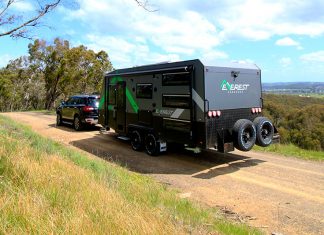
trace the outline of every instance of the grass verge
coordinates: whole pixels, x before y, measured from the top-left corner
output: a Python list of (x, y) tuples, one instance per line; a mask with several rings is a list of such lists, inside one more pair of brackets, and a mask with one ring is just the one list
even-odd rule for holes
[(254, 147), (253, 150), (261, 152), (268, 152), (277, 153), (286, 156), (290, 157), (294, 157), (302, 159), (309, 160), (324, 161), (324, 152), (318, 151), (305, 150), (298, 147), (292, 144), (273, 144), (268, 147), (265, 148), (257, 146)]
[(131, 172), (123, 168), (99, 159), (95, 159), (37, 134), (27, 127), (16, 123), (9, 119), (0, 115), (0, 233), (8, 234), (35, 233), (46, 234), (50, 233), (93, 234), (184, 234), (189, 233), (244, 234), (260, 234), (260, 232), (243, 224), (236, 224), (225, 220), (216, 210), (202, 207), (185, 199), (180, 199), (175, 191), (169, 189), (146, 176)]

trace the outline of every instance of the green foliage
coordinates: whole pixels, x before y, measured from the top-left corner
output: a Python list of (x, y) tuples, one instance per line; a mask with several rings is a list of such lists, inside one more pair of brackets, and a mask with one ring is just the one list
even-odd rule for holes
[(102, 51), (97, 53), (82, 46), (71, 48), (68, 41), (59, 39), (55, 39), (53, 43), (49, 43), (43, 40), (36, 40), (28, 46), (29, 56), (19, 58), (9, 63), (6, 68), (0, 70), (0, 111), (28, 110), (47, 109), (52, 109), (55, 105), (56, 100), (65, 99), (69, 96), (78, 93), (92, 93), (100, 91), (101, 81), (105, 73), (113, 68), (106, 52)]
[(273, 144), (266, 148), (260, 147), (258, 146), (254, 146), (254, 150), (262, 152), (266, 152), (277, 153), (281, 155), (309, 160), (324, 161), (324, 153), (323, 151), (319, 151), (307, 150), (300, 148), (295, 145), (291, 144)]
[(324, 151), (324, 100), (319, 98), (294, 96), (290, 95), (276, 95), (266, 94), (264, 97), (264, 115), (272, 119), (280, 134), (282, 143), (292, 143), (304, 149), (320, 151)]

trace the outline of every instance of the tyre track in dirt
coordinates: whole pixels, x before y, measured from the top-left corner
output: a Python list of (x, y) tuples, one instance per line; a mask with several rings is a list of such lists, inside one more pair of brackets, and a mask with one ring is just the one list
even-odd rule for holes
[(212, 207), (217, 207), (227, 212), (231, 211), (228, 216), (233, 215), (253, 226), (262, 228), (266, 233), (278, 232), (284, 234), (324, 234), (324, 163), (307, 161), (270, 154), (260, 153), (251, 151), (246, 153), (237, 151), (231, 154), (209, 154), (195, 155), (175, 149), (158, 157), (151, 157), (142, 152), (134, 152), (127, 142), (117, 140), (113, 132), (108, 132), (100, 135), (99, 128), (80, 132), (76, 132), (67, 126), (55, 127), (55, 116), (32, 112), (23, 112), (21, 113), (4, 113), (8, 116), (21, 123), (29, 125), (37, 132), (44, 136), (54, 139), (68, 145), (72, 145), (94, 155), (117, 163), (137, 172), (150, 175), (159, 181), (179, 190), (182, 197), (188, 197)]

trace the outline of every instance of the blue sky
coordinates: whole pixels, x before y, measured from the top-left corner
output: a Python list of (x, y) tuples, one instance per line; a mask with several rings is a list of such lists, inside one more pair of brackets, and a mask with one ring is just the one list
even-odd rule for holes
[[(61, 6), (42, 20), (42, 24), (52, 27), (40, 27), (30, 33), (33, 37), (52, 41), (56, 37), (69, 40), (73, 46), (84, 45), (96, 51), (105, 50), (108, 54), (115, 68), (120, 68), (166, 61), (174, 61), (200, 58), (206, 65), (216, 65), (220, 62), (234, 61), (238, 63), (255, 63), (261, 68), (263, 82), (324, 81), (324, 0), (289, 0), (285, 1), (251, 0), (220, 0), (216, 1), (180, 0), (149, 0), (150, 8), (158, 11), (148, 12), (137, 6), (135, 0), (76, 0), (78, 6), (71, 7), (66, 4)], [(31, 41), (24, 39), (13, 39), (9, 37), (0, 37), (0, 67), (5, 66), (9, 60), (27, 54), (27, 46)], [(27, 16), (35, 11), (35, 1), (29, 0), (19, 0), (10, 11)], [(0, 32), (5, 29), (0, 27)]]

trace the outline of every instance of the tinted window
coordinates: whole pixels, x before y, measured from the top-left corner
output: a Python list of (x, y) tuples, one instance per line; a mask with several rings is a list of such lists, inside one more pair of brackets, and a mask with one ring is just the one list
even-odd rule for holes
[(153, 85), (151, 84), (137, 84), (136, 91), (136, 97), (139, 98), (143, 98), (150, 99), (152, 98), (153, 90)]
[(190, 96), (188, 95), (163, 95), (162, 99), (162, 103), (163, 107), (167, 107), (182, 108), (190, 108)]
[(99, 107), (99, 98), (91, 97), (89, 97), (88, 100), (87, 105), (95, 107)]
[(162, 79), (162, 85), (165, 86), (183, 85), (190, 85), (190, 81), (191, 77), (189, 72), (182, 72), (180, 73), (171, 73), (163, 74)]
[(67, 104), (72, 105), (78, 104), (78, 99), (80, 98), (74, 97), (73, 97), (69, 99), (67, 103)]

